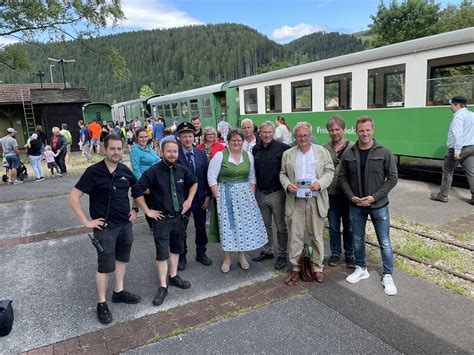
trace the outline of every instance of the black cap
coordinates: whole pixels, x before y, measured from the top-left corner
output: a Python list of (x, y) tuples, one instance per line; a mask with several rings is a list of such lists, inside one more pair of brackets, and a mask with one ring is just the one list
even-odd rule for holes
[(190, 132), (194, 133), (194, 127), (191, 123), (187, 122), (183, 122), (178, 125), (177, 130), (178, 134), (180, 134), (184, 132)]
[(467, 101), (467, 99), (465, 97), (461, 96), (455, 96), (448, 102), (451, 104), (459, 104), (466, 105)]

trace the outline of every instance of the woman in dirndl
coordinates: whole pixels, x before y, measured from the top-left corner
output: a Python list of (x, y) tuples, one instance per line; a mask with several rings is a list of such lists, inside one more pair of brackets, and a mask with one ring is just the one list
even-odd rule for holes
[(224, 253), (224, 258), (221, 271), (226, 273), (230, 270), (231, 262), (231, 252), (239, 252), (239, 264), (242, 269), (247, 270), (249, 265), (244, 252), (258, 249), (267, 243), (267, 234), (259, 208), (254, 195), (256, 183), (253, 156), (242, 149), (245, 134), (239, 129), (232, 129), (228, 135), (229, 148), (223, 151), (217, 152), (210, 162), (208, 172), (208, 182), (216, 202), (220, 240)]

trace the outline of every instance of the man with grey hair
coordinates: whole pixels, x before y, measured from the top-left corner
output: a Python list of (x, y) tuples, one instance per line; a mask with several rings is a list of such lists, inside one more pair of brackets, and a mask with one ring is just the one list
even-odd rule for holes
[(288, 248), (290, 262), (292, 266), (292, 272), (285, 280), (285, 284), (292, 286), (297, 284), (301, 280), (299, 258), (303, 248), (305, 230), (309, 233), (312, 249), (311, 261), (312, 265), (313, 279), (321, 284), (324, 280), (323, 267), (324, 252), (323, 229), (324, 219), (327, 215), (329, 207), (328, 189), (334, 177), (334, 166), (330, 154), (325, 148), (311, 143), (312, 127), (308, 122), (298, 122), (294, 128), (295, 146), (283, 153), (280, 175), (280, 181), (286, 193), (286, 213), (289, 231), (289, 243)]
[(257, 181), (256, 198), (260, 208), (268, 236), (268, 241), (261, 252), (259, 256), (252, 258), (253, 261), (260, 262), (266, 259), (274, 259), (273, 246), (273, 240), (272, 217), (277, 229), (278, 257), (274, 266), (276, 270), (281, 270), (286, 266), (287, 258), (288, 231), (285, 216), (285, 193), (279, 179), (279, 174), (283, 153), (291, 147), (274, 139), (275, 126), (271, 121), (266, 121), (260, 125), (259, 132), (260, 142), (253, 147), (252, 152), (254, 159), (254, 164)]
[(67, 171), (65, 162), (65, 158), (67, 151), (67, 142), (64, 136), (60, 134), (60, 130), (57, 126), (52, 128), (51, 146), (53, 153), (57, 154), (55, 161), (58, 166), (60, 170), (59, 176), (63, 176), (67, 174)]
[(340, 167), (339, 163), (344, 152), (352, 147), (354, 143), (346, 140), (344, 136), (345, 122), (341, 117), (334, 116), (329, 119), (326, 126), (331, 140), (322, 146), (330, 152), (335, 169), (335, 177), (328, 189), (329, 201), (329, 206), (328, 217), (331, 255), (328, 261), (328, 266), (337, 266), (342, 252), (341, 243), (341, 221), (342, 219), (343, 231), (342, 236), (346, 266), (349, 268), (355, 268), (354, 249), (354, 243), (352, 230), (350, 222), (349, 207), (349, 201), (343, 192), (340, 185), (338, 177)]
[(254, 134), (254, 125), (252, 120), (247, 118), (242, 120), (241, 124), (241, 128), (244, 134), (244, 141), (242, 149), (246, 150), (247, 152), (251, 153), (253, 148), (259, 141), (258, 137)]

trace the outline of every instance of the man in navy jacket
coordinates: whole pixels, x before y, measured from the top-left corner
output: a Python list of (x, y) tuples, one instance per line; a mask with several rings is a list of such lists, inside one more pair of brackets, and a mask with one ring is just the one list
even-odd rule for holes
[[(198, 183), (198, 190), (194, 198), (190, 211), (193, 215), (196, 235), (196, 260), (204, 265), (209, 266), (212, 264), (212, 260), (206, 255), (206, 248), (208, 241), (206, 230), (206, 213), (211, 201), (212, 194), (207, 181), (208, 159), (204, 151), (193, 146), (194, 138), (194, 128), (192, 124), (185, 122), (177, 126), (177, 130), (181, 144), (179, 151), (178, 163), (186, 167), (196, 176)], [(184, 270), (187, 262), (186, 256), (187, 252), (186, 238), (185, 243), (184, 253), (180, 255), (178, 270)]]

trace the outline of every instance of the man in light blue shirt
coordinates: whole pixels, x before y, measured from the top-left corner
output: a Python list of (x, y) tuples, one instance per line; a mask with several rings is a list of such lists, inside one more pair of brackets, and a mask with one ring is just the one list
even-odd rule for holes
[(447, 142), (448, 150), (445, 156), (442, 172), (442, 181), (439, 193), (433, 193), (430, 198), (435, 201), (448, 202), (448, 193), (451, 186), (454, 170), (460, 162), (465, 171), (468, 182), (471, 192), (471, 197), (470, 204), (474, 205), (474, 113), (470, 111), (466, 108), (467, 98), (460, 96), (456, 96), (449, 101), (451, 105), (451, 109), (454, 114), (448, 133)]

